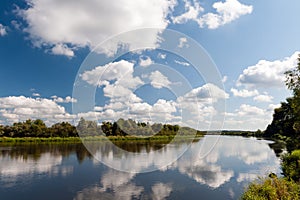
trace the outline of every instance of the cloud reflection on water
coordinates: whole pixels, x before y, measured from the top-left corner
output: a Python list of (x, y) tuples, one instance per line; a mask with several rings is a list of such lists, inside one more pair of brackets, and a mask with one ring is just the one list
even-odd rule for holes
[[(137, 198), (164, 199), (172, 195), (172, 193), (177, 191), (178, 186), (184, 190), (189, 187), (182, 184), (179, 180), (186, 178), (199, 184), (197, 187), (207, 186), (211, 189), (215, 190), (228, 183), (233, 184), (244, 184), (255, 179), (259, 176), (264, 176), (271, 172), (280, 173), (280, 163), (274, 152), (269, 146), (267, 141), (250, 138), (220, 136), (206, 136), (198, 142), (193, 143), (183, 156), (178, 159), (174, 162), (153, 173), (158, 174), (172, 173), (175, 176), (168, 179), (160, 177), (151, 182), (136, 181), (147, 174), (130, 173), (118, 171), (108, 168), (101, 172), (100, 182), (86, 185), (80, 192), (76, 192), (75, 199), (128, 199)], [(45, 174), (49, 176), (59, 176), (63, 177), (72, 176), (75, 167), (64, 162), (66, 156), (70, 155), (70, 152), (74, 153), (74, 149), (68, 150), (71, 152), (44, 151), (37, 156), (29, 156), (21, 150), (2, 151), (0, 155), (0, 174), (1, 182), (3, 187), (12, 187), (19, 180), (25, 181), (37, 174)], [(164, 162), (171, 162), (183, 149), (187, 148), (187, 144), (183, 142), (174, 144), (158, 150), (147, 151), (140, 148), (141, 152), (132, 154), (125, 156), (108, 143), (98, 145), (96, 151), (96, 155), (114, 164), (130, 169), (136, 172), (141, 172), (153, 166), (159, 166)], [(229, 196), (235, 196), (235, 191), (231, 187), (226, 190)], [(180, 177), (180, 179), (175, 179), (175, 177)]]
[[(201, 184), (208, 186), (212, 189), (216, 189), (228, 182), (233, 181), (239, 184), (253, 180), (260, 176), (266, 175), (266, 173), (273, 172), (279, 173), (279, 160), (268, 146), (268, 141), (254, 139), (250, 138), (232, 137), (207, 136), (198, 143), (193, 143), (186, 153), (180, 158), (171, 164), (161, 169), (161, 173), (170, 170), (177, 171), (182, 174)], [(83, 196), (90, 197), (92, 193), (96, 196), (106, 196), (113, 191), (113, 197), (117, 199), (121, 195), (125, 195), (127, 200), (135, 197), (150, 197), (153, 199), (165, 199), (175, 190), (174, 186), (175, 182), (166, 183), (158, 182), (151, 186), (152, 190), (151, 194), (147, 193), (144, 187), (135, 185), (136, 174), (133, 173), (121, 172), (110, 169), (108, 172), (103, 175), (100, 181), (102, 186), (94, 186), (83, 191), (77, 195), (78, 199), (88, 199)], [(172, 158), (180, 150), (180, 146), (172, 146), (162, 151), (152, 151), (147, 154), (135, 154), (134, 156), (124, 157), (121, 155), (113, 156), (115, 152), (110, 152), (107, 157), (100, 151), (97, 152), (97, 156), (102, 156), (106, 159), (112, 159), (108, 162), (114, 162), (124, 166), (131, 167), (136, 171), (142, 171), (150, 165), (158, 165), (162, 159)], [(225, 163), (228, 158), (238, 165), (245, 165), (240, 170), (238, 166), (232, 168), (231, 163)], [(231, 187), (228, 191), (229, 197), (233, 198), (235, 194)]]

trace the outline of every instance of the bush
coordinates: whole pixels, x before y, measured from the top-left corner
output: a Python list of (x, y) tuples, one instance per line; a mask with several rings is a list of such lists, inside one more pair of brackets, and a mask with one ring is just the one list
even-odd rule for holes
[(284, 178), (270, 177), (265, 179), (260, 179), (260, 181), (258, 182), (254, 182), (249, 185), (247, 189), (244, 193), (242, 197), (243, 200), (291, 200), (300, 199), (300, 186), (296, 183), (293, 181), (289, 181)]
[(284, 176), (291, 180), (298, 182), (300, 182), (300, 150), (295, 150), (290, 154), (286, 154), (282, 156), (282, 169)]

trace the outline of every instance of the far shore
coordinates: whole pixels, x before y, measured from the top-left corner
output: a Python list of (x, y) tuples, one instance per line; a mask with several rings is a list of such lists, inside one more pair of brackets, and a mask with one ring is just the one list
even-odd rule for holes
[(169, 142), (173, 140), (177, 141), (184, 140), (198, 139), (204, 136), (202, 135), (179, 135), (175, 136), (153, 136), (149, 137), (145, 136), (95, 136), (73, 137), (0, 137), (0, 144), (7, 143), (58, 143), (62, 142), (79, 143), (91, 141), (91, 142), (96, 141), (108, 141), (124, 142), (128, 141), (147, 142), (155, 142), (160, 141), (165, 142)]

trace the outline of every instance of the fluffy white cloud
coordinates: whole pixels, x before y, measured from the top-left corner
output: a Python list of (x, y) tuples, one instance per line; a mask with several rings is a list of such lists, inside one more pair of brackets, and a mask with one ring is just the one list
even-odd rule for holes
[(72, 51), (67, 45), (63, 44), (56, 44), (51, 50), (51, 52), (55, 55), (64, 55), (68, 57), (73, 57), (74, 55), (73, 49)]
[(154, 113), (169, 113), (176, 112), (176, 103), (172, 101), (167, 101), (163, 99), (159, 99), (153, 106), (153, 109), (152, 109)]
[(256, 90), (251, 91), (249, 90), (244, 89), (240, 90), (234, 89), (236, 88), (231, 88), (231, 92), (232, 92), (234, 96), (241, 97), (251, 97), (259, 94), (260, 93)]
[(179, 42), (178, 47), (180, 48), (187, 47), (185, 48), (189, 47), (189, 46), (187, 42), (187, 38), (185, 37), (181, 37), (180, 39), (179, 37)]
[(274, 111), (274, 109), (278, 108), (282, 105), (280, 104), (269, 104), (268, 109), (270, 111)]
[(0, 36), (5, 36), (7, 33), (7, 29), (4, 25), (0, 24)]
[(242, 104), (238, 108), (233, 111), (235, 112), (230, 112), (225, 114), (224, 129), (233, 130), (252, 130), (254, 131), (258, 129), (264, 130), (266, 128), (267, 124), (271, 122), (272, 118), (272, 116), (273, 108), (277, 106), (272, 104), (267, 108), (266, 109), (260, 108), (256, 106), (246, 104)]
[[(96, 116), (106, 120), (117, 120), (117, 118), (126, 118), (136, 119), (143, 121), (161, 122), (161, 120), (167, 119), (171, 121), (178, 118), (177, 116), (173, 116), (172, 113), (177, 112), (176, 103), (172, 101), (168, 101), (160, 99), (152, 105), (145, 102), (134, 93), (136, 88), (144, 83), (139, 76), (133, 76), (134, 70), (134, 64), (123, 60), (122, 61), (110, 63), (104, 66), (99, 66), (92, 70), (84, 72), (81, 76), (81, 79), (92, 85), (104, 86), (103, 87), (104, 96), (110, 98), (108, 102), (103, 106), (98, 106), (93, 110), (97, 112)], [(155, 88), (170, 87), (171, 83), (168, 78), (158, 71), (154, 71), (141, 77), (149, 79), (151, 85)], [(101, 80), (97, 79), (101, 76)]]
[(186, 62), (175, 60), (174, 61), (174, 62), (180, 65), (186, 66), (190, 66), (190, 64)]
[(187, 22), (189, 20), (194, 20), (198, 18), (201, 12), (205, 11), (204, 10), (200, 5), (199, 2), (194, 1), (192, 2), (185, 0), (185, 12), (182, 14), (178, 16), (174, 17), (172, 17), (173, 23), (177, 23), (181, 24)]
[(153, 71), (155, 72), (151, 72), (150, 76), (149, 74), (150, 83), (154, 88), (158, 88), (159, 89), (164, 87), (169, 88), (171, 84), (171, 83), (168, 78), (169, 77), (164, 76), (161, 72), (157, 71)]
[[(28, 7), (24, 9), (18, 9), (19, 15), (25, 20), (28, 26), (23, 30), (28, 33), (33, 43), (39, 47), (44, 46), (47, 48), (52, 48), (57, 45), (66, 45), (55, 52), (66, 52), (68, 56), (72, 54), (70, 48), (73, 47), (88, 47), (91, 49), (95, 48), (99, 43), (117, 34), (141, 28), (147, 28), (152, 27), (165, 29), (168, 24), (167, 16), (176, 4), (175, 0), (154, 0), (150, 1), (146, 0), (133, 1), (121, 0), (102, 1), (94, 0), (87, 2), (85, 0), (67, 1), (54, 0), (50, 1), (38, 0), (27, 0)], [(134, 34), (120, 40), (114, 41), (110, 44), (104, 47), (99, 47), (99, 50), (109, 55), (113, 55), (121, 44), (119, 43), (128, 45), (129, 49), (135, 48), (136, 44), (144, 44), (150, 47), (156, 47), (158, 40), (159, 31), (149, 31), (142, 37)]]
[(259, 108), (258, 107), (245, 104), (242, 104), (238, 110), (238, 114), (241, 116), (258, 115), (264, 115), (264, 113), (265, 113), (263, 109)]
[[(102, 86), (102, 85), (106, 86), (110, 85), (108, 81), (116, 81), (116, 84), (120, 86), (125, 86), (129, 88), (134, 88), (139, 85), (143, 83), (139, 77), (133, 77), (134, 65), (133, 63), (123, 60), (121, 60), (121, 61), (109, 63), (103, 66), (99, 66), (94, 69), (89, 71), (85, 71), (84, 73), (80, 75), (82, 79), (83, 80), (92, 85), (98, 86)], [(113, 85), (110, 86), (113, 87)]]
[(205, 130), (209, 129), (212, 122), (211, 117), (217, 114), (220, 110), (215, 107), (218, 101), (230, 97), (226, 92), (215, 85), (210, 83), (209, 83), (199, 87), (193, 89), (184, 95), (178, 97), (176, 102), (179, 109), (181, 109), (183, 116), (183, 122), (182, 126), (188, 126)]
[(182, 24), (190, 20), (197, 22), (201, 28), (206, 27), (210, 29), (215, 29), (219, 27), (229, 23), (239, 18), (244, 15), (252, 13), (253, 7), (250, 5), (245, 5), (241, 3), (237, 0), (227, 0), (224, 2), (220, 1), (214, 3), (212, 7), (216, 10), (216, 14), (211, 12), (201, 15), (204, 10), (197, 1), (193, 1), (193, 5), (190, 1), (186, 0), (185, 3), (185, 8), (186, 12), (176, 17), (172, 17), (173, 23), (178, 23)]
[(150, 57), (146, 57), (144, 60), (144, 58), (140, 58), (140, 66), (145, 67), (149, 66), (149, 65), (153, 64), (153, 62)]
[[(158, 122), (166, 121), (169, 123), (175, 123), (187, 126), (197, 127), (199, 121), (201, 121), (207, 125), (210, 124), (212, 115), (217, 113), (217, 110), (211, 105), (221, 99), (228, 98), (229, 96), (226, 92), (213, 84), (206, 84), (201, 87), (193, 89), (175, 100), (167, 100), (159, 99), (151, 105), (143, 99), (135, 94), (135, 90), (146, 82), (150, 83), (152, 87), (160, 89), (164, 87), (172, 90), (172, 87), (177, 87), (163, 74), (159, 70), (149, 71), (145, 74), (136, 74), (134, 70), (134, 63), (122, 60), (121, 61), (110, 63), (103, 66), (99, 66), (92, 70), (86, 71), (81, 74), (81, 79), (91, 85), (98, 86), (102, 86), (104, 96), (110, 99), (102, 106), (96, 106), (92, 113), (97, 112), (96, 116), (106, 120), (116, 120), (119, 118), (129, 118), (141, 121)], [(184, 109), (184, 115), (188, 115), (183, 123), (182, 118), (182, 112)], [(98, 79), (101, 75), (101, 80)]]
[(217, 2), (213, 4), (213, 8), (216, 9), (216, 13), (208, 13), (202, 16), (198, 21), (199, 26), (202, 27), (206, 26), (210, 29), (215, 29), (221, 26), (229, 23), (239, 18), (244, 15), (253, 13), (252, 12), (253, 8), (251, 5), (246, 5), (242, 4), (237, 0), (227, 0), (224, 2)]
[(24, 121), (30, 118), (33, 119), (40, 118), (45, 120), (47, 124), (55, 123), (62, 118), (67, 119), (74, 118), (65, 111), (65, 108), (59, 105), (54, 101), (49, 99), (41, 98), (36, 98), (36, 99), (28, 97), (20, 96), (10, 96), (6, 97), (0, 98), (0, 118), (4, 118), (8, 123), (20, 121)]
[(32, 93), (32, 96), (36, 97), (40, 97), (40, 94), (38, 93)]
[(77, 101), (78, 100), (69, 96), (65, 97), (66, 98), (59, 97), (55, 95), (50, 97), (52, 98), (54, 102), (61, 103), (76, 103)]
[(273, 97), (267, 94), (262, 94), (264, 95), (259, 95), (253, 98), (254, 101), (263, 102), (272, 102)]
[(292, 56), (284, 58), (285, 59), (272, 61), (261, 60), (255, 65), (254, 66), (250, 66), (244, 70), (243, 71), (243, 72), (239, 77), (237, 81), (237, 85), (243, 85), (249, 87), (279, 87), (283, 88), (285, 86), (284, 81), (285, 79), (284, 72), (291, 69), (297, 65), (297, 61), (298, 55), (300, 52), (295, 52)]
[(203, 101), (207, 101), (207, 100), (211, 101), (215, 101), (219, 99), (222, 99), (229, 98), (229, 94), (226, 93), (226, 92), (215, 85), (210, 83), (207, 83), (201, 87), (195, 88), (193, 89), (182, 97), (178, 97), (179, 101), (181, 101), (181, 99), (185, 101), (191, 102), (195, 102), (199, 101), (199, 102)]

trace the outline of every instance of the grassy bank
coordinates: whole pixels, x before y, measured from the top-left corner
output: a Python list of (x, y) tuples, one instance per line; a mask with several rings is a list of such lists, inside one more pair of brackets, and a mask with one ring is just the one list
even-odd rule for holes
[(123, 136), (107, 136), (109, 137), (103, 136), (88, 136), (86, 137), (51, 137), (47, 138), (41, 137), (0, 137), (0, 144), (3, 143), (46, 143), (61, 142), (80, 143), (83, 141), (108, 141), (106, 140), (115, 141), (125, 142), (128, 141), (138, 141), (143, 142), (154, 141), (152, 142), (159, 141), (164, 141), (169, 142), (173, 140), (177, 141), (184, 140), (196, 140), (201, 138), (203, 136), (196, 136), (198, 137), (190, 136), (178, 136), (174, 138), (174, 136), (159, 136), (145, 137)]
[(59, 142), (69, 142), (80, 143), (81, 141), (82, 140), (78, 137), (64, 137), (66, 138), (60, 137), (51, 137), (47, 138), (39, 137), (15, 137), (17, 138), (9, 137), (0, 137), (0, 143), (42, 143)]

